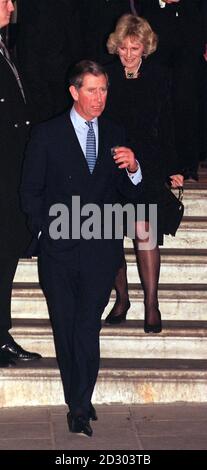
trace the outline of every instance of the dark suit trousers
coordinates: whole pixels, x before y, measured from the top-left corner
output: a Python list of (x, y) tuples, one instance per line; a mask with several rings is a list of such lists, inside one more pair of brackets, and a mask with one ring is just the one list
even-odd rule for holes
[[(100, 354), (99, 345), (99, 332), (101, 328), (101, 315), (108, 302), (111, 290), (113, 286), (116, 270), (111, 268), (111, 263), (98, 263), (95, 258), (90, 260), (81, 253), (79, 258), (84, 261), (78, 262), (79, 252), (70, 255), (66, 255), (58, 260), (43, 252), (39, 259), (39, 268), (40, 280), (47, 302), (53, 330), (56, 352), (64, 390), (65, 400), (73, 414), (84, 414), (87, 418), (92, 395), (98, 374)], [(89, 261), (84, 263), (85, 258)]]
[(15, 274), (18, 262), (18, 258), (6, 258), (8, 257), (2, 258), (1, 256), (0, 261), (0, 345), (4, 344), (8, 338), (8, 331), (11, 327), (11, 299), (13, 279)]

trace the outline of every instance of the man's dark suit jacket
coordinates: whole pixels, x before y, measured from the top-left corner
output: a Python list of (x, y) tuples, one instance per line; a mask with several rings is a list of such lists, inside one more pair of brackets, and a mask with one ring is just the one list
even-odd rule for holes
[(98, 119), (99, 131), (99, 149), (97, 161), (93, 174), (90, 174), (86, 160), (70, 120), (69, 111), (52, 120), (37, 126), (34, 130), (27, 150), (23, 172), (22, 189), (21, 187), (23, 209), (29, 217), (33, 232), (37, 235), (41, 229), (43, 233), (40, 245), (46, 250), (58, 256), (66, 255), (81, 243), (81, 247), (85, 246), (85, 243), (90, 244), (104, 262), (106, 251), (111, 263), (116, 262), (122, 253), (122, 240), (92, 240), (86, 242), (72, 239), (66, 240), (52, 240), (47, 232), (52, 219), (48, 214), (51, 206), (57, 203), (65, 204), (70, 210), (71, 206), (72, 196), (80, 196), (81, 209), (87, 203), (97, 204), (103, 210), (104, 204), (113, 204), (119, 201), (124, 194), (127, 201), (134, 198), (142, 185), (134, 186), (127, 175), (126, 171), (118, 169), (111, 156), (110, 148), (118, 144), (123, 146), (126, 142), (123, 130), (111, 122), (102, 118)]
[(13, 257), (17, 258), (22, 256), (31, 239), (31, 235), (26, 226), (25, 216), (20, 209), (20, 204), (18, 192), (20, 183), (22, 165), (24, 148), (26, 143), (29, 125), (29, 113), (24, 101), (16, 79), (10, 67), (0, 52), (0, 156), (1, 160), (0, 183), (0, 212), (1, 218), (0, 241), (0, 257)]

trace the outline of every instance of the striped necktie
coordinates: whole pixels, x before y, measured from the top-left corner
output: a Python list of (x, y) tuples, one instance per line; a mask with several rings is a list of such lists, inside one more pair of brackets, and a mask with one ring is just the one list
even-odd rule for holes
[(86, 123), (89, 128), (87, 133), (86, 148), (86, 158), (88, 165), (90, 173), (93, 173), (96, 161), (96, 139), (93, 127), (93, 122), (91, 121), (86, 121)]
[(26, 103), (25, 95), (24, 92), (22, 84), (17, 70), (14, 64), (11, 60), (10, 55), (0, 35), (0, 51), (5, 59), (12, 70), (14, 74), (17, 81), (17, 83), (19, 87), (25, 103)]

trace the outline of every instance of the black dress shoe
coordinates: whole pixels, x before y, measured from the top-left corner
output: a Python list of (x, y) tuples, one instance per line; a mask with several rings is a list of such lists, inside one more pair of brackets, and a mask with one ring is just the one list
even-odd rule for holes
[(115, 314), (115, 311), (114, 306), (106, 318), (105, 321), (106, 324), (119, 324), (127, 320), (126, 319), (127, 312), (130, 307), (130, 302), (128, 302), (127, 307), (123, 312), (118, 315)]
[(6, 352), (0, 350), (0, 368), (8, 367), (12, 367), (16, 365), (14, 361), (8, 356)]
[(42, 357), (40, 354), (31, 352), (25, 350), (12, 339), (12, 341), (5, 344), (0, 347), (0, 351), (6, 353), (9, 359), (16, 359), (24, 361), (29, 361), (39, 359)]
[(75, 417), (69, 412), (67, 415), (67, 419), (68, 423), (69, 431), (73, 433), (80, 433), (84, 434), (89, 437), (91, 437), (93, 433), (93, 431), (90, 425), (88, 420), (84, 417), (83, 416), (79, 416)]
[(89, 415), (89, 419), (91, 419), (93, 421), (97, 421), (98, 419), (95, 407), (91, 404), (90, 407)]
[(161, 322), (157, 324), (151, 325), (153, 324), (148, 324), (145, 320), (144, 325), (144, 329), (145, 333), (160, 333), (162, 330), (162, 326)]

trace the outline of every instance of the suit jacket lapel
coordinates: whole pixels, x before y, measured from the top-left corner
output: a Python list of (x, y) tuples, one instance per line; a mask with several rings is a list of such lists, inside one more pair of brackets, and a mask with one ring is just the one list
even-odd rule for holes
[(68, 142), (70, 147), (74, 148), (74, 162), (81, 171), (84, 171), (85, 175), (90, 179), (96, 177), (102, 170), (103, 166), (105, 162), (105, 155), (107, 148), (107, 130), (101, 117), (98, 120), (98, 152), (97, 159), (93, 173), (91, 174), (89, 170), (85, 155), (84, 155), (75, 132), (74, 128), (69, 116), (68, 120), (68, 112), (67, 114), (67, 128), (69, 128), (70, 133), (70, 137), (68, 138)]
[[(88, 180), (91, 185), (91, 180), (95, 178), (102, 172), (104, 167), (106, 163), (106, 152), (108, 151), (107, 144), (108, 140), (107, 135), (107, 129), (102, 118), (98, 118), (98, 134), (99, 132), (98, 154), (96, 164), (94, 170), (92, 174), (90, 173), (86, 159), (78, 140), (77, 136), (71, 121), (69, 113), (68, 112), (63, 116), (64, 118), (63, 133), (61, 139), (64, 150), (65, 156), (70, 155), (71, 165), (75, 174), (80, 175), (80, 179), (84, 178), (85, 184)], [(89, 185), (86, 183), (85, 189)]]
[(81, 174), (85, 173), (84, 174), (84, 176), (90, 176), (90, 173), (87, 162), (80, 145), (70, 118), (69, 112), (67, 112), (64, 116), (64, 121), (63, 132), (64, 134), (62, 138), (62, 143), (65, 147), (65, 151), (66, 155), (70, 155), (71, 162), (71, 166), (75, 169)]
[(98, 151), (97, 160), (92, 175), (89, 170), (85, 155), (84, 155), (75, 132), (73, 125), (70, 119), (69, 120), (70, 137), (70, 141), (74, 149), (75, 160), (77, 165), (81, 165), (81, 169), (87, 174), (87, 177), (92, 178), (97, 176), (102, 169), (105, 161), (105, 154), (107, 147), (106, 128), (101, 118), (98, 118)]

